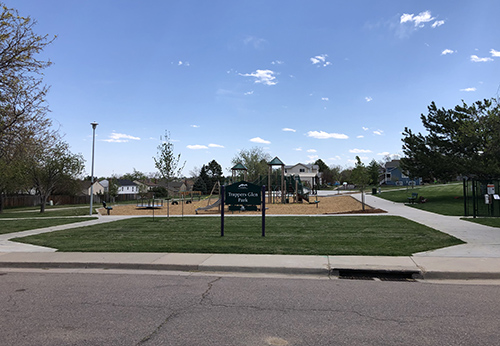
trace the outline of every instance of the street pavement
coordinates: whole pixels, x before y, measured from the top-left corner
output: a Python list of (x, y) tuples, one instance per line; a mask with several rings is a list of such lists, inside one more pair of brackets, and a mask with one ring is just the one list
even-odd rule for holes
[[(394, 274), (423, 279), (500, 279), (500, 229), (481, 225), (463, 220), (459, 217), (439, 215), (389, 201), (367, 194), (364, 199), (367, 205), (387, 211), (384, 215), (394, 215), (406, 218), (462, 239), (466, 244), (399, 257), (383, 256), (314, 256), (268, 255), (194, 254), (159, 253), (76, 253), (58, 252), (54, 249), (14, 242), (10, 239), (32, 235), (132, 218), (128, 216), (99, 216), (96, 220), (0, 235), (0, 267), (21, 268), (95, 268), (118, 269), (170, 270), (213, 272), (262, 273), (324, 276), (361, 272), (381, 276), (385, 274)], [(333, 215), (327, 217), (350, 217), (354, 215)], [(351, 195), (361, 201), (360, 193)], [(320, 191), (319, 195), (327, 195)]]

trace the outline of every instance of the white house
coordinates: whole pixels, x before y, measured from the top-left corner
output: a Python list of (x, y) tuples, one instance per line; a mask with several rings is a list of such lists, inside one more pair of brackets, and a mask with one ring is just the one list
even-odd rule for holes
[(289, 176), (292, 175), (298, 175), (303, 183), (307, 183), (310, 187), (316, 186), (319, 182), (319, 178), (321, 174), (319, 171), (319, 166), (312, 164), (305, 164), (300, 163), (290, 166), (285, 166), (285, 175)]
[(138, 194), (139, 192), (139, 186), (135, 183), (134, 182), (127, 179), (118, 179), (117, 178), (116, 183), (118, 186), (118, 193), (119, 195), (126, 194)]
[[(113, 183), (117, 185), (118, 187), (118, 193), (119, 195), (126, 194), (138, 194), (139, 192), (139, 186), (135, 183), (127, 179), (113, 179)], [(105, 192), (109, 192), (109, 181), (107, 180), (103, 180), (99, 182), (104, 188)]]

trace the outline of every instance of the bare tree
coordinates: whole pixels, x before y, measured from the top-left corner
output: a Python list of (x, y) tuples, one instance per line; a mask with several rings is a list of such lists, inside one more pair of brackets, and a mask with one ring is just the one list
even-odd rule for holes
[(158, 170), (161, 176), (168, 184), (180, 176), (185, 164), (180, 162), (181, 154), (175, 155), (174, 152), (174, 147), (170, 139), (170, 135), (168, 131), (165, 131), (165, 136), (161, 144), (157, 148), (157, 156), (153, 157), (155, 164), (155, 166)]

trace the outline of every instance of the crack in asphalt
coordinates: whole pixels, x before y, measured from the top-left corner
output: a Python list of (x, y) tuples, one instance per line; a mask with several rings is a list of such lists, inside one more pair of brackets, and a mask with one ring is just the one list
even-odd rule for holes
[(217, 277), (217, 278), (207, 283), (207, 288), (202, 294), (200, 299), (197, 303), (193, 303), (186, 306), (182, 308), (175, 310), (165, 318), (165, 320), (161, 323), (148, 335), (141, 340), (136, 344), (137, 346), (146, 344), (148, 342), (157, 335), (162, 328), (171, 320), (183, 312), (195, 306), (202, 305), (206, 300), (210, 301), (209, 305), (212, 305), (210, 299), (206, 299), (212, 289), (214, 284), (223, 277)]

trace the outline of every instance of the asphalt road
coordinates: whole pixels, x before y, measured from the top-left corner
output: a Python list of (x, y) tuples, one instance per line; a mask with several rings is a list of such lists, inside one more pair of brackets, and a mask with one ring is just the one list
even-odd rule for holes
[(279, 345), (497, 345), (500, 339), (500, 285), (435, 284), (418, 282), (397, 282), (331, 279), (272, 278), (193, 275), (182, 273), (160, 274), (124, 272), (77, 272), (2, 270), (0, 274), (0, 339), (2, 345)]

